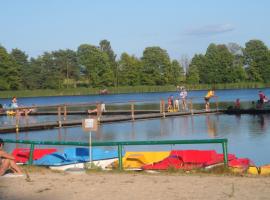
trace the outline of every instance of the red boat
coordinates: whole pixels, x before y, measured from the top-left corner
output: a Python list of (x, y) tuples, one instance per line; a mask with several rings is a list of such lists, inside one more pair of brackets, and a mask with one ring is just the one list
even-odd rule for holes
[[(142, 168), (146, 170), (166, 170), (170, 168), (189, 170), (199, 168), (205, 167), (217, 164), (223, 162), (223, 154), (217, 154), (215, 150), (172, 150), (169, 156), (163, 160), (159, 162), (143, 166)], [(236, 156), (232, 154), (228, 154), (228, 159), (229, 161), (237, 158), (236, 157)]]
[[(26, 163), (29, 159), (30, 153), (30, 149), (28, 148), (15, 148), (12, 153), (12, 154), (15, 158), (15, 162), (20, 163)], [(35, 160), (39, 159), (48, 154), (50, 154), (55, 152), (58, 150), (55, 148), (49, 148), (47, 149), (34, 149), (33, 156), (33, 160)]]

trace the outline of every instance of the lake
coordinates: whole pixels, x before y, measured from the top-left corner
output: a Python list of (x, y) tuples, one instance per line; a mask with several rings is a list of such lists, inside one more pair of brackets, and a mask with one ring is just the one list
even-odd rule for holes
[[(228, 149), (230, 153), (234, 153), (239, 157), (248, 157), (258, 165), (266, 164), (270, 163), (270, 157), (268, 153), (270, 150), (270, 114), (258, 115), (236, 115), (214, 114), (207, 114), (205, 115), (183, 116), (162, 119), (140, 120), (133, 122), (126, 122), (107, 124), (102, 124), (97, 132), (92, 134), (94, 141), (125, 141), (148, 140), (204, 139), (213, 138), (228, 138)], [(171, 93), (150, 93), (146, 94), (130, 94), (97, 96), (54, 97), (46, 97), (46, 102), (43, 97), (31, 98), (20, 98), (19, 101), (27, 105), (33, 103), (43, 105), (49, 102), (57, 104), (61, 102), (70, 103), (96, 101), (115, 102), (132, 100), (159, 101), (161, 97), (168, 97)], [(28, 132), (22, 132), (18, 134), (5, 134), (1, 135), (2, 138), (11, 139), (40, 140), (48, 140), (52, 141), (56, 140), (65, 141), (83, 141), (85, 142), (89, 140), (89, 134), (84, 132), (81, 127), (74, 127), (70, 128), (66, 128)], [(258, 90), (219, 90), (216, 93), (222, 101), (229, 102), (239, 98), (243, 101), (252, 101), (258, 98)], [(186, 149), (215, 149), (221, 153), (221, 145), (210, 145), (191, 145), (146, 147), (148, 146), (136, 147), (126, 147), (126, 150), (168, 150), (177, 148)], [(206, 91), (195, 91), (189, 93), (189, 96), (196, 97), (202, 97)], [(269, 96), (270, 90), (265, 88), (264, 93)], [(10, 151), (15, 145), (7, 145)], [(50, 116), (46, 116), (46, 120), (51, 120)], [(2, 99), (2, 103), (8, 100)]]

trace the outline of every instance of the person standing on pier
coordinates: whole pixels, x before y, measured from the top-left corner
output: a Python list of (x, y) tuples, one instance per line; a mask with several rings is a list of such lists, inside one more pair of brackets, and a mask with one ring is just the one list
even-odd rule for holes
[(181, 87), (180, 97), (182, 101), (182, 109), (185, 111), (187, 108), (186, 97), (187, 99), (187, 92), (185, 88), (183, 87)]
[(205, 109), (206, 111), (210, 111), (210, 102), (209, 102), (211, 98), (215, 96), (214, 89), (212, 89), (208, 91), (204, 99), (205, 99)]

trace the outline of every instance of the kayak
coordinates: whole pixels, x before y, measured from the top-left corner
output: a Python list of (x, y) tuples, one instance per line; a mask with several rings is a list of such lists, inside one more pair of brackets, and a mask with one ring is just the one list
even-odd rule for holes
[[(161, 151), (157, 152), (126, 152), (125, 156), (123, 157), (122, 162), (123, 169), (130, 170), (141, 170), (141, 167), (147, 164), (157, 162), (167, 157), (170, 153), (170, 151)], [(113, 168), (117, 168), (118, 166), (118, 161), (115, 161), (112, 166)]]
[[(29, 159), (30, 153), (30, 149), (28, 148), (15, 148), (12, 153), (12, 154), (15, 158), (15, 162), (18, 163), (26, 163)], [(58, 150), (55, 148), (46, 148), (42, 149), (34, 149), (33, 154), (33, 160), (37, 160), (42, 158), (44, 156), (48, 154), (50, 154), (55, 152)]]

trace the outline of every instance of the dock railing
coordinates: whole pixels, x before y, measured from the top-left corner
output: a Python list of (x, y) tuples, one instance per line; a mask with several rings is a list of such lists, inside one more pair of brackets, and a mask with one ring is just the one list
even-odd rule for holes
[[(221, 144), (222, 146), (224, 162), (224, 166), (227, 167), (228, 165), (228, 151), (227, 146), (228, 140), (226, 139), (202, 139), (200, 140), (174, 140), (152, 141), (129, 141), (107, 142), (94, 142), (90, 145), (93, 146), (116, 146), (118, 149), (118, 153), (119, 169), (122, 170), (123, 168), (122, 164), (123, 150), (123, 146), (145, 145), (167, 145), (188, 144)], [(85, 142), (76, 142), (68, 141), (70, 142), (54, 141), (38, 141), (22, 140), (18, 140), (4, 139), (4, 142), (7, 143), (26, 144), (30, 144), (30, 152), (28, 164), (31, 165), (33, 164), (33, 156), (35, 145), (57, 145), (76, 146), (80, 146), (89, 147), (89, 143)]]

